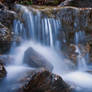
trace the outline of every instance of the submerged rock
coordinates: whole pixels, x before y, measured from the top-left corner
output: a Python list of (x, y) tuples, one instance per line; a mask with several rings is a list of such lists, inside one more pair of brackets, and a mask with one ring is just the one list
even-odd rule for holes
[(51, 63), (46, 60), (45, 58), (32, 48), (31, 47), (29, 48), (25, 51), (24, 58), (23, 62), (27, 64), (32, 67), (37, 68), (41, 68), (42, 67), (48, 69), (46, 70), (52, 71), (53, 67)]

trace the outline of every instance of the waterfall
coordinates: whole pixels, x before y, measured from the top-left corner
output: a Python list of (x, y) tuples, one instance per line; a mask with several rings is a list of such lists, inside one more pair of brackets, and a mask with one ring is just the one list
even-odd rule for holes
[(85, 38), (85, 32), (80, 30), (79, 32), (75, 32), (75, 38), (76, 50), (77, 54), (78, 52), (77, 60), (78, 64), (78, 68), (79, 70), (83, 70), (83, 71), (87, 70), (87, 62), (85, 57), (83, 56), (82, 55), (81, 51), (79, 47), (79, 43), (86, 40), (84, 40)]
[[(59, 33), (62, 29), (62, 23), (61, 23), (59, 18), (57, 17), (53, 18), (52, 16), (50, 17), (48, 17), (48, 15), (43, 16), (41, 11), (31, 8), (30, 10), (29, 8), (25, 6), (17, 5), (16, 8), (16, 10), (19, 15), (14, 21), (13, 31), (14, 35), (14, 42), (13, 42), (11, 47), (10, 54), (12, 54), (14, 55), (14, 59), (15, 61), (14, 65), (13, 65), (6, 67), (6, 68), (8, 72), (7, 78), (8, 78), (11, 80), (12, 77), (14, 79), (16, 76), (21, 75), (21, 72), (24, 72), (25, 68), (27, 70), (32, 69), (23, 63), (23, 59), (25, 51), (30, 47), (31, 47), (40, 54), (44, 57), (54, 66), (53, 73), (61, 75), (61, 76), (67, 83), (71, 83), (75, 85), (76, 87), (76, 85), (80, 88), (87, 88), (91, 89), (92, 85), (92, 75), (89, 74), (84, 72), (87, 68), (86, 60), (84, 56), (82, 56), (81, 50), (79, 46), (79, 42), (80, 44), (85, 38), (85, 32), (83, 31), (75, 32), (75, 38), (74, 38), (76, 46), (76, 51), (78, 54), (77, 58), (78, 64), (78, 70), (83, 70), (81, 71), (77, 71), (76, 69), (77, 72), (74, 71), (72, 63), (64, 57), (63, 56), (61, 52), (60, 48), (62, 44), (61, 42), (66, 42), (65, 38), (63, 40), (63, 38), (66, 35), (62, 36), (62, 40), (61, 38), (62, 41), (59, 41), (58, 39), (58, 35)], [(20, 44), (21, 45), (17, 46), (17, 41), (15, 40), (19, 40)], [(72, 68), (72, 69), (70, 68), (71, 66)], [(78, 90), (77, 92), (79, 92)], [(63, 35), (63, 32), (62, 34)]]
[[(14, 54), (15, 56), (15, 63), (13, 63), (17, 66), (26, 66), (23, 63), (23, 59), (25, 51), (30, 47), (31, 47), (40, 54), (48, 60), (46, 61), (48, 61), (53, 64), (54, 68), (53, 72), (59, 74), (64, 73), (64, 71), (69, 71), (69, 69), (67, 63), (67, 62), (71, 62), (67, 60), (68, 61), (63, 62), (64, 60), (63, 55), (59, 54), (60, 53), (56, 51), (59, 50), (60, 50), (60, 41), (58, 39), (58, 35), (61, 30), (61, 23), (59, 18), (55, 18), (46, 16), (42, 16), (41, 12), (38, 10), (30, 10), (26, 7), (24, 6), (18, 5), (16, 6), (17, 12), (18, 10), (21, 16), (19, 19), (15, 19), (14, 22), (13, 30), (14, 34), (14, 39), (20, 38), (21, 39), (20, 44), (21, 42), (20, 46), (17, 47), (17, 42), (15, 42), (16, 40), (14, 42), (12, 46), (11, 46), (13, 50), (11, 50), (10, 54)], [(35, 11), (35, 15), (34, 13)]]
[(54, 19), (56, 18), (52, 18), (44, 17), (42, 18), (41, 12), (37, 10), (36, 12), (35, 10), (36, 14), (35, 15), (33, 11), (29, 11), (26, 7), (18, 5), (17, 4), (17, 9), (20, 9), (20, 12), (23, 11), (23, 13), (21, 17), (21, 18), (24, 22), (23, 24), (21, 21), (17, 20), (14, 21), (14, 28), (15, 32), (14, 30), (16, 36), (18, 37), (18, 36), (25, 40), (26, 38), (26, 40), (30, 40), (31, 38), (31, 40), (42, 44), (43, 45), (52, 47), (56, 47), (59, 46), (59, 41), (57, 39), (57, 35), (61, 28), (61, 24), (59, 19), (58, 18)]

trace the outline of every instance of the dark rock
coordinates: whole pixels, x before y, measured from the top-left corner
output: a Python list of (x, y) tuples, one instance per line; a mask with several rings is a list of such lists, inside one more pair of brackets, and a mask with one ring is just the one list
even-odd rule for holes
[(86, 8), (84, 7), (88, 8), (86, 7), (92, 7), (92, 0), (66, 0), (63, 2), (61, 2), (60, 6), (72, 6)]
[(10, 47), (11, 43), (11, 37), (8, 27), (7, 29), (4, 25), (0, 24), (0, 53), (3, 53), (8, 51)]
[[(22, 74), (21, 77), (18, 77), (18, 80), (14, 83), (14, 85), (10, 86), (10, 89), (8, 89), (13, 91), (9, 91), (9, 92), (70, 92), (70, 87), (63, 80), (60, 76), (53, 74), (42, 68), (41, 69), (31, 70), (29, 72), (27, 70), (26, 73), (24, 75)], [(15, 85), (16, 87), (14, 88), (14, 85)], [(16, 83), (17, 83), (17, 86), (16, 86)], [(22, 78), (21, 78), (22, 77)]]
[(0, 9), (0, 54), (3, 53), (5, 53), (9, 51), (13, 37), (12, 39), (12, 33), (11, 35), (12, 31), (11, 32), (12, 28), (13, 21), (14, 19), (16, 14), (12, 11), (5, 9), (4, 10)]
[(27, 5), (31, 4), (44, 5), (51, 5), (49, 6), (53, 5), (56, 5), (61, 4), (59, 3), (65, 0), (14, 0), (18, 2), (16, 3), (27, 4)]
[(14, 78), (15, 79), (8, 82), (8, 84), (6, 81), (5, 85), (6, 83), (5, 88), (7, 89), (3, 89), (3, 92), (70, 92), (70, 86), (65, 83), (63, 79), (59, 76), (51, 73), (43, 68), (39, 68), (41, 69), (35, 69), (31, 70), (33, 69), (23, 70), (21, 73), (17, 74), (18, 75)]
[(24, 61), (22, 61), (32, 67), (39, 68), (43, 67), (44, 68), (45, 68), (50, 71), (52, 71), (53, 67), (52, 64), (49, 63), (45, 58), (32, 48), (31, 47), (29, 48), (25, 51), (24, 57)]
[(4, 78), (5, 77), (6, 77), (7, 72), (6, 71), (3, 64), (1, 62), (0, 65), (0, 80)]
[(25, 85), (24, 90), (24, 92), (71, 92), (69, 90), (69, 86), (63, 81), (61, 77), (51, 73), (45, 70), (40, 72), (39, 72), (33, 75), (31, 79), (28, 83), (29, 84)]
[(5, 27), (10, 28), (12, 27), (13, 21), (16, 15), (16, 13), (12, 11), (8, 10), (5, 9), (5, 10), (0, 9), (0, 23), (2, 23)]

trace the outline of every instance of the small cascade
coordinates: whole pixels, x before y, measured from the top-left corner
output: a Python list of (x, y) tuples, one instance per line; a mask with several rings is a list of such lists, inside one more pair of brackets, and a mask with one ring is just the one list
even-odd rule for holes
[(80, 50), (78, 46), (76, 46), (76, 52), (80, 55), (77, 56), (78, 68), (79, 70), (83, 70), (83, 71), (87, 70), (87, 65), (85, 57), (83, 57)]
[(56, 47), (59, 46), (59, 41), (57, 39), (57, 35), (61, 28), (61, 24), (59, 19), (57, 17), (56, 19), (52, 17), (50, 18), (46, 16), (44, 17), (41, 16), (41, 11), (40, 13), (37, 9), (35, 12), (37, 14), (34, 14), (34, 11), (29, 11), (26, 7), (18, 5), (17, 4), (17, 9), (20, 9), (20, 13), (22, 11), (24, 11), (21, 17), (24, 22), (22, 23), (21, 21), (17, 20), (14, 21), (14, 30), (16, 31), (14, 31), (17, 37), (19, 36), (20, 37), (25, 40), (26, 38), (26, 40), (30, 40), (31, 38), (31, 40), (42, 44), (43, 45), (52, 47)]
[(79, 32), (75, 32), (75, 36), (74, 41), (75, 39), (75, 43), (77, 46), (80, 42), (84, 41), (85, 37), (85, 32), (80, 30)]
[(78, 31), (80, 32), (75, 32), (75, 39), (76, 49), (76, 53), (78, 53), (77, 60), (78, 64), (78, 68), (79, 70), (83, 70), (83, 71), (87, 70), (87, 64), (86, 57), (82, 56), (82, 55), (81, 51), (79, 47), (79, 43), (81, 43), (81, 42), (86, 40), (84, 40), (85, 38), (85, 32), (83, 31)]

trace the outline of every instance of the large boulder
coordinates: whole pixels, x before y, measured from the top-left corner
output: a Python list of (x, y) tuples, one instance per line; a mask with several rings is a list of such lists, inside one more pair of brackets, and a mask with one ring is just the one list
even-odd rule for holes
[(42, 68), (41, 69), (31, 70), (23, 72), (22, 75), (20, 74), (21, 76), (14, 80), (16, 82), (11, 82), (14, 83), (6, 86), (8, 87), (7, 91), (12, 92), (70, 92), (70, 88), (69, 85), (67, 85), (61, 77), (57, 75), (53, 74), (46, 70)]
[(28, 83), (24, 88), (24, 92), (71, 92), (69, 90), (69, 86), (64, 82), (60, 76), (53, 74), (45, 70), (44, 71), (38, 72), (38, 73), (33, 75), (31, 79)]
[(25, 51), (24, 58), (23, 62), (26, 64), (27, 64), (32, 67), (36, 68), (40, 68), (43, 67), (48, 70), (51, 71), (52, 71), (53, 67), (51, 63), (46, 60), (45, 58), (32, 48), (31, 47), (29, 48)]
[(1, 62), (0, 65), (0, 80), (4, 78), (5, 77), (6, 77), (7, 72), (6, 71), (3, 64)]

